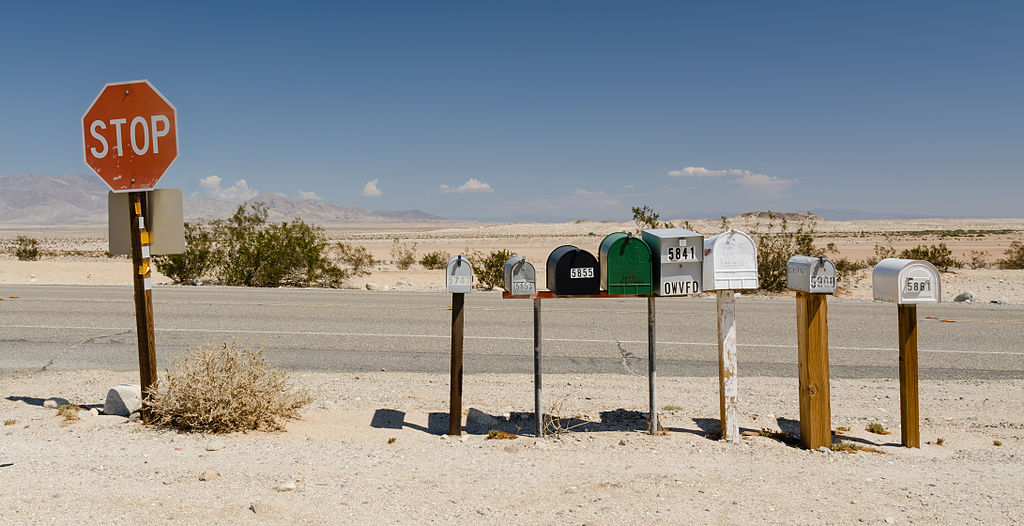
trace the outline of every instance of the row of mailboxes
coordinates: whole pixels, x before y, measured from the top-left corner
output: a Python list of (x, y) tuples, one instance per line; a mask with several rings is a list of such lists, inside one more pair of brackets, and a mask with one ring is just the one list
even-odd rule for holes
[[(877, 300), (906, 304), (937, 303), (941, 301), (941, 286), (939, 274), (936, 268), (928, 261), (894, 258), (886, 258), (876, 264), (872, 273), (873, 291), (873, 298)], [(814, 257), (799, 255), (791, 257), (787, 265), (787, 288), (798, 291), (816, 294), (835, 294), (837, 280), (835, 265), (824, 256)]]
[[(640, 237), (621, 232), (609, 234), (600, 243), (600, 258), (581, 248), (570, 245), (560, 246), (551, 252), (546, 263), (546, 285), (554, 295), (596, 295), (603, 291), (613, 295), (644, 295), (675, 296), (697, 294), (708, 290), (731, 289), (754, 289), (758, 288), (756, 249), (753, 240), (743, 232), (733, 230), (705, 239), (702, 234), (679, 228), (645, 229)], [(512, 257), (506, 263), (504, 269), (504, 288), (514, 295), (529, 295), (536, 292), (536, 274), (532, 265), (522, 257)]]
[[(640, 238), (620, 231), (606, 236), (600, 246), (600, 261), (584, 249), (565, 244), (552, 251), (547, 260), (547, 288), (556, 295), (596, 295), (602, 290), (615, 295), (646, 295), (651, 293), (662, 296), (695, 294), (706, 290), (758, 288), (756, 250), (751, 238), (744, 233), (734, 230), (706, 239), (688, 229), (646, 229)], [(873, 272), (874, 299), (902, 304), (936, 303), (941, 301), (941, 285), (938, 272), (932, 264), (919, 260), (888, 258), (877, 263)], [(837, 286), (836, 265), (824, 256), (795, 255), (787, 262), (787, 288), (813, 294), (834, 294)], [(537, 293), (535, 268), (524, 257), (512, 257), (504, 265), (504, 288), (514, 295), (531, 295)], [(468, 261), (457, 255), (448, 261), (448, 292), (469, 292), (472, 285), (472, 271)]]

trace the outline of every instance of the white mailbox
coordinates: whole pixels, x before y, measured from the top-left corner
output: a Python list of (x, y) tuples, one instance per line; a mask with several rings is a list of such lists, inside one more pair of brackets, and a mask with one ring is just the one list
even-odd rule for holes
[(459, 255), (450, 258), (446, 264), (447, 290), (448, 293), (467, 293), (471, 292), (473, 277), (472, 268), (469, 260)]
[(874, 268), (872, 276), (874, 299), (902, 304), (937, 303), (941, 302), (941, 290), (940, 277), (936, 268), (928, 261), (894, 258), (887, 258), (880, 261)]
[(788, 260), (787, 267), (787, 288), (798, 291), (815, 294), (834, 294), (836, 290), (836, 269), (834, 264), (824, 256), (815, 257), (796, 255)]
[(536, 274), (534, 266), (530, 263), (526, 261), (524, 257), (511, 257), (506, 262), (504, 266), (504, 287), (511, 295), (531, 295), (536, 294)]
[(754, 289), (759, 288), (756, 246), (751, 237), (738, 230), (732, 230), (704, 239), (703, 283), (705, 290), (731, 290)]
[(683, 228), (663, 228), (642, 230), (642, 239), (650, 246), (652, 257), (654, 293), (660, 296), (674, 296), (700, 293), (704, 289), (703, 285), (702, 262), (704, 258), (704, 235)]

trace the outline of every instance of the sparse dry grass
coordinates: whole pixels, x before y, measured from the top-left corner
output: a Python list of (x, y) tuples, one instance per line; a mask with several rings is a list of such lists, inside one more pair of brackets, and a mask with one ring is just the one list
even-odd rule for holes
[(883, 435), (887, 435), (891, 433), (886, 430), (882, 424), (877, 422), (872, 422), (867, 425), (865, 429), (870, 432), (876, 434)]
[(867, 446), (847, 441), (838, 441), (833, 443), (831, 449), (836, 452), (852, 453), (865, 452), (884, 454), (884, 451), (881, 450), (872, 446)]
[(243, 430), (282, 430), (285, 420), (297, 418), (299, 409), (311, 401), (309, 394), (293, 387), (286, 380), (286, 372), (268, 365), (261, 351), (246, 349), (238, 350), (232, 341), (207, 348), (199, 347), (174, 361), (174, 368), (167, 370), (152, 395), (151, 405), (155, 424), (182, 430), (221, 433)]
[(65, 419), (61, 424), (62, 426), (69, 425), (80, 420), (78, 413), (82, 408), (73, 404), (63, 404), (57, 407), (57, 414)]
[(1003, 445), (1001, 441), (999, 440), (993, 440), (993, 445), (996, 446), (1001, 446)]
[(518, 438), (518, 435), (499, 430), (490, 430), (485, 440), (496, 440), (507, 439), (509, 440)]
[(11, 426), (17, 424), (17, 421), (13, 419), (8, 419), (4, 421), (4, 425), (7, 426)]
[[(567, 433), (576, 428), (584, 424), (582, 421), (578, 423), (571, 423), (571, 419), (562, 416), (565, 400), (563, 399), (552, 404), (551, 408), (547, 414), (543, 415), (543, 426), (545, 435), (559, 435)], [(577, 415), (578, 418), (582, 415)]]

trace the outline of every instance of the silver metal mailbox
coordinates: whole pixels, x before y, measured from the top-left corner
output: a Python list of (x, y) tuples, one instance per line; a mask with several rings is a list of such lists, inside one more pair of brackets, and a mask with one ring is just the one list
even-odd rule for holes
[(469, 260), (460, 255), (456, 255), (449, 259), (446, 266), (447, 288), (447, 293), (467, 293), (471, 292), (473, 279), (472, 267)]
[(511, 257), (506, 262), (504, 266), (504, 287), (511, 295), (531, 295), (536, 294), (536, 274), (534, 266), (523, 257)]
[(704, 235), (683, 228), (661, 228), (641, 231), (642, 238), (651, 248), (655, 289), (654, 294), (661, 296), (674, 296), (700, 293), (704, 290), (702, 264), (704, 257)]
[(705, 290), (732, 290), (755, 289), (759, 287), (758, 277), (757, 254), (756, 247), (752, 238), (743, 232), (735, 229), (704, 239), (703, 283)]
[(880, 261), (874, 268), (872, 276), (874, 299), (904, 304), (937, 303), (941, 302), (941, 286), (939, 273), (935, 267), (927, 261), (896, 258), (887, 258)]
[(798, 291), (815, 294), (834, 294), (836, 290), (836, 265), (824, 256), (815, 257), (799, 255), (795, 255), (787, 261), (787, 288)]

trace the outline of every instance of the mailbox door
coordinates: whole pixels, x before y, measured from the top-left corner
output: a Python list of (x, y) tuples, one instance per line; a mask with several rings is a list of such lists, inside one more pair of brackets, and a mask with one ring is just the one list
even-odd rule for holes
[(647, 295), (652, 293), (652, 275), (651, 250), (642, 239), (620, 232), (611, 234), (602, 242), (600, 251), (601, 287), (610, 294), (623, 295)]
[(536, 273), (532, 264), (523, 259), (512, 268), (510, 293), (517, 295), (531, 295), (536, 294)]
[(547, 280), (548, 288), (556, 295), (595, 295), (599, 293), (600, 279), (600, 269), (596, 258), (588, 252), (577, 247), (569, 245), (565, 245), (555, 249), (548, 257)]
[(469, 260), (460, 256), (455, 256), (448, 260), (446, 268), (446, 289), (448, 293), (469, 293), (472, 289), (472, 268)]
[(941, 296), (941, 288), (938, 273), (930, 264), (926, 266), (923, 262), (916, 261), (904, 267), (899, 275), (899, 304), (939, 303)]
[(835, 265), (825, 257), (812, 257), (800, 255), (795, 255), (787, 262), (787, 288), (804, 292), (820, 294), (834, 294), (836, 286), (836, 274)]
[(678, 296), (703, 293), (702, 282), (702, 264), (698, 262), (663, 264), (659, 265), (658, 288), (655, 293), (660, 296)]
[(752, 239), (742, 231), (733, 230), (705, 239), (705, 258), (703, 267), (704, 285), (706, 290), (727, 290), (758, 289), (758, 282), (756, 248)]

